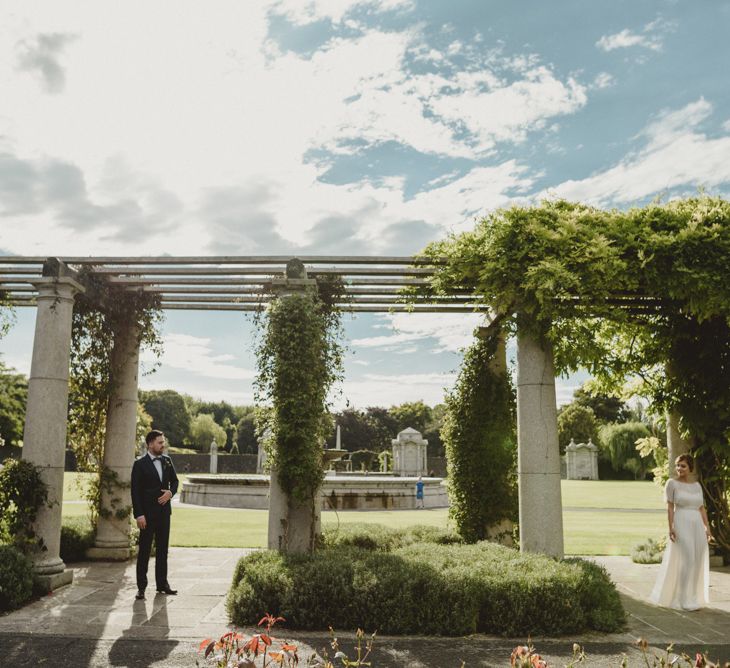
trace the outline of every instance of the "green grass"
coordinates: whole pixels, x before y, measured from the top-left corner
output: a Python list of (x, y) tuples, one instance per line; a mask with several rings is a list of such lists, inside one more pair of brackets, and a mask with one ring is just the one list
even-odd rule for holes
[(585, 508), (610, 508), (656, 510), (662, 510), (666, 507), (663, 501), (661, 488), (652, 482), (640, 481), (593, 481), (563, 480), (561, 485), (562, 495), (562, 501), (564, 508), (578, 507)]
[[(651, 482), (613, 481), (562, 481), (563, 506), (571, 509), (563, 511), (565, 553), (572, 554), (628, 555), (633, 545), (649, 537), (658, 538), (665, 531), (666, 519), (664, 514), (656, 511), (664, 508), (659, 488)], [(173, 515), (171, 541), (172, 546), (198, 547), (265, 547), (267, 538), (267, 511), (242, 509), (224, 509), (201, 507), (176, 507)], [(446, 509), (408, 511), (322, 512), (322, 526), (330, 527), (342, 523), (376, 523), (398, 528), (419, 524), (447, 528), (448, 514)], [(87, 474), (67, 474), (64, 481), (64, 501), (77, 501), (82, 498), (76, 481), (84, 479)], [(87, 509), (83, 503), (64, 503), (63, 512), (64, 517), (76, 517), (86, 515)], [(632, 509), (639, 512), (624, 512)]]

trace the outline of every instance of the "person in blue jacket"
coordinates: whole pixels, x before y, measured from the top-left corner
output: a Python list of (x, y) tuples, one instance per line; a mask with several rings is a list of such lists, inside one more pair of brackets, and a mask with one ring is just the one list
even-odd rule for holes
[(424, 508), (424, 483), (420, 475), (416, 483), (416, 508), (420, 509)]

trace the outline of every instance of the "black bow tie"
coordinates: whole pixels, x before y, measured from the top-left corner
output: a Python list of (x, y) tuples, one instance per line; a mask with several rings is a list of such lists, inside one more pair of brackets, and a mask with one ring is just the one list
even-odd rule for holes
[(152, 460), (153, 462), (157, 461), (161, 461), (163, 459), (160, 457), (153, 457)]

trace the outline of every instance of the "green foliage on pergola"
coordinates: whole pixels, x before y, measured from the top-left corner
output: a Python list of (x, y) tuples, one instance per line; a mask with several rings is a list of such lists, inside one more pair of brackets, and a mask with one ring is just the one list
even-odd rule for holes
[(473, 291), (481, 303), (490, 305), (502, 327), (509, 332), (519, 327), (552, 341), (557, 372), (566, 373), (586, 367), (603, 390), (627, 390), (650, 398), (655, 411), (677, 411), (683, 431), (693, 438), (693, 451), (699, 459), (713, 532), (724, 549), (730, 553), (727, 489), (730, 478), (730, 202), (720, 198), (701, 196), (626, 210), (606, 210), (564, 201), (550, 201), (534, 207), (516, 207), (497, 211), (478, 222), (473, 230), (427, 246), (424, 256), (445, 258), (444, 265), (435, 265), (426, 293), (445, 294), (456, 289)]

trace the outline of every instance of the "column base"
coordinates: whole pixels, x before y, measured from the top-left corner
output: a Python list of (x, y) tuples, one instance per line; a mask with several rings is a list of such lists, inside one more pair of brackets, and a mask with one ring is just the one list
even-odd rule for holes
[(86, 556), (89, 560), (96, 561), (128, 561), (132, 555), (132, 551), (130, 547), (101, 547), (96, 546), (89, 548), (86, 552)]
[(73, 580), (73, 572), (71, 569), (67, 569), (61, 572), (50, 574), (34, 574), (35, 587), (39, 590), (45, 592), (55, 591), (61, 587), (71, 584)]

